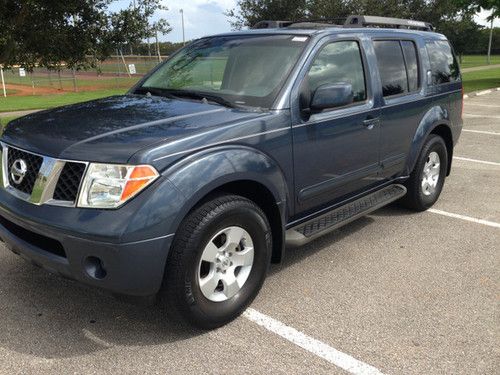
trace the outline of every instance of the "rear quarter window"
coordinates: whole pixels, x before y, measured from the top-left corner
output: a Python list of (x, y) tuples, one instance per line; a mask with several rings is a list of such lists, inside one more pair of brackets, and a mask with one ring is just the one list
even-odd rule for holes
[(458, 81), (460, 78), (459, 65), (450, 45), (447, 41), (436, 40), (436, 41), (426, 41), (426, 47), (429, 57), (432, 75), (432, 84), (436, 85), (441, 84)]
[(407, 41), (405, 40), (401, 42), (407, 70), (408, 78), (409, 92), (414, 91), (418, 89), (419, 85), (419, 69), (417, 53), (415, 43), (412, 41)]
[(378, 41), (374, 41), (375, 54), (376, 54), (382, 84), (383, 96), (385, 97), (407, 93), (409, 92), (408, 78), (402, 48), (398, 40), (382, 40)]

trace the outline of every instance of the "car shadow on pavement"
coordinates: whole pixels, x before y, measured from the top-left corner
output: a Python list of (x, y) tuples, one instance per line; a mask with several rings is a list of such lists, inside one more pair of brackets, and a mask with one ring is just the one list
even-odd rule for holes
[(332, 245), (335, 249), (335, 244), (342, 241), (345, 238), (371, 224), (375, 221), (373, 218), (366, 216), (367, 217), (362, 217), (342, 227), (320, 237), (305, 245), (297, 247), (286, 247), (284, 259), (282, 263), (277, 265), (273, 265), (270, 270), (269, 276), (272, 276), (281, 272), (285, 269), (297, 263), (306, 262), (308, 258), (314, 256), (323, 251), (332, 252)]
[(371, 213), (370, 215), (376, 218), (377, 217), (387, 217), (402, 216), (400, 217), (406, 216), (410, 216), (419, 214), (419, 212), (409, 209), (396, 202), (396, 203), (391, 204)]
[(89, 354), (117, 346), (147, 346), (182, 341), (205, 333), (204, 332), (170, 322), (158, 306), (141, 306), (123, 302), (106, 293), (48, 273), (33, 266), (2, 248), (0, 258), (0, 346), (8, 350), (48, 359), (57, 358), (67, 358)]
[(405, 216), (419, 214), (404, 207), (397, 203), (393, 203), (369, 214), (369, 216), (362, 217), (348, 224), (305, 245), (298, 247), (286, 247), (285, 257), (282, 263), (271, 267), (269, 275), (272, 276), (279, 273), (284, 269), (298, 263), (305, 261), (309, 257), (313, 256), (323, 251), (332, 251), (331, 246), (335, 248), (335, 244), (342, 241), (345, 238), (377, 221), (377, 217), (382, 217)]

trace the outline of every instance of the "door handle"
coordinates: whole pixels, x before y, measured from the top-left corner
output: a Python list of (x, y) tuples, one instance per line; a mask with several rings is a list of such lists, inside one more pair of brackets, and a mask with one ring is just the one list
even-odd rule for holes
[(370, 118), (363, 121), (363, 125), (369, 130), (371, 130), (380, 122), (380, 118), (376, 117), (378, 118)]

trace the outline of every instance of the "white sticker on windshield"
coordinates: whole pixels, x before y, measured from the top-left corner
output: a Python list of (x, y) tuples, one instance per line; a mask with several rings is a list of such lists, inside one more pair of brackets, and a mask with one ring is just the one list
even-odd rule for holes
[(294, 37), (292, 40), (292, 41), (297, 42), (304, 42), (309, 38), (305, 37)]

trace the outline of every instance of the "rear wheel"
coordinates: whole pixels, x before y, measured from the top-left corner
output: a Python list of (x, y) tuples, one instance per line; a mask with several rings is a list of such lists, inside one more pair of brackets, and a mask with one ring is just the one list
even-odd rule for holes
[(175, 319), (181, 319), (201, 328), (210, 329), (224, 325), (239, 316), (257, 295), (265, 279), (271, 256), (271, 230), (266, 216), (256, 204), (245, 198), (233, 195), (226, 195), (211, 200), (193, 211), (182, 223), (177, 233), (166, 268), (164, 286), (160, 295), (169, 315)]
[(419, 211), (424, 211), (431, 207), (438, 199), (442, 190), (446, 176), (448, 161), (448, 156), (446, 146), (443, 139), (439, 136), (433, 134), (428, 138), (423, 147), (414, 169), (406, 183), (408, 191), (406, 195), (401, 201), (406, 207)]

